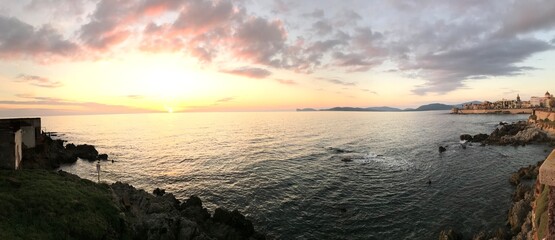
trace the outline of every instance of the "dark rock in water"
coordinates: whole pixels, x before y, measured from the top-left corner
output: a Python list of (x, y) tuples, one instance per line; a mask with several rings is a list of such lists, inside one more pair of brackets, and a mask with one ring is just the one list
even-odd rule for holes
[(341, 161), (346, 162), (352, 162), (353, 160), (353, 159), (349, 157), (344, 157), (346, 158), (342, 158)]
[(106, 154), (99, 154), (98, 156), (98, 160), (108, 160), (108, 155)]
[(473, 139), (473, 137), (469, 134), (464, 134), (460, 135), (460, 140), (463, 141), (472, 141)]
[(499, 124), (497, 125), (504, 126), (508, 124), (507, 122), (501, 122), (503, 121), (499, 122)]
[(165, 193), (165, 189), (164, 189), (157, 188), (153, 190), (153, 194), (156, 196), (163, 196)]
[(440, 153), (442, 153), (446, 151), (447, 149), (445, 147), (441, 146), (439, 146), (439, 149), (438, 149)]
[(489, 135), (487, 134), (479, 133), (481, 134), (477, 134), (472, 137), (472, 142), (482, 142), (486, 140), (487, 138), (488, 140)]
[(466, 149), (467, 148), (466, 144), (461, 144), (462, 149)]
[(456, 232), (451, 228), (447, 228), (447, 229), (442, 230), (439, 235), (439, 240), (461, 240), (462, 238), (460, 234)]
[(72, 151), (73, 151), (73, 155), (79, 158), (84, 159), (89, 161), (93, 161), (97, 160), (98, 156), (98, 152), (93, 145), (90, 145), (85, 144), (81, 145), (77, 145)]

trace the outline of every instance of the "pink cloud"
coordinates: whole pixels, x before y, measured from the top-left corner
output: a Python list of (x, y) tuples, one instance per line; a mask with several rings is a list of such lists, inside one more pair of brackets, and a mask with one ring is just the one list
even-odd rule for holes
[(243, 76), (251, 78), (255, 78), (259, 79), (268, 77), (273, 73), (265, 69), (259, 68), (243, 67), (241, 68), (234, 69), (228, 70), (222, 70), (222, 72), (227, 73)]

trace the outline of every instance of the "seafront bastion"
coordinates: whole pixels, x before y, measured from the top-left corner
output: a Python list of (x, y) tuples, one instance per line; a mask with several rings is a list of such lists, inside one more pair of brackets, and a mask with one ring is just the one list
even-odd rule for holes
[(454, 107), (451, 111), (451, 113), (456, 114), (534, 114), (534, 110), (539, 109), (544, 110), (550, 109), (555, 107), (555, 97), (547, 91), (543, 97), (532, 96), (529, 101), (522, 101), (519, 94), (514, 100), (509, 100), (503, 99), (498, 101), (492, 102), (486, 101), (479, 103), (470, 103), (462, 105), (462, 107)]

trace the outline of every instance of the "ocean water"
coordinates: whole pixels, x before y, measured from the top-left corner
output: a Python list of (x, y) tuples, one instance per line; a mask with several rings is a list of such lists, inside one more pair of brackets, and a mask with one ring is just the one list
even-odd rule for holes
[[(472, 146), (462, 150), (459, 140), (459, 134), (490, 133), (500, 121), (512, 121), (526, 119), (527, 115), (451, 115), (444, 111), (426, 112), (282, 112), (149, 114), (44, 117), (42, 123), (47, 131), (58, 132), (59, 137), (77, 144), (94, 144), (101, 153), (107, 153), (115, 162), (103, 162), (101, 181), (123, 181), (151, 192), (156, 186), (173, 193), (181, 200), (193, 194), (200, 196), (205, 206), (212, 211), (218, 206), (239, 210), (250, 218), (258, 229), (277, 239), (436, 239), (439, 232), (444, 226), (453, 226), (467, 236), (482, 229), (496, 228), (504, 225), (513, 189), (508, 181), (510, 173), (521, 167), (544, 159), (551, 149), (547, 146), (529, 145), (524, 147)], [(96, 181), (95, 163), (80, 160), (75, 164), (62, 169)], [(441, 154), (437, 151), (440, 145), (447, 146), (447, 151)]]

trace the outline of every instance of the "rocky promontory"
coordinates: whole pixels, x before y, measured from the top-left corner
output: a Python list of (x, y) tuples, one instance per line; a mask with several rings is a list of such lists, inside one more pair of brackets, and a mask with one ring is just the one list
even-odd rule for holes
[(216, 208), (212, 215), (203, 205), (201, 199), (196, 196), (180, 201), (171, 193), (167, 193), (162, 189), (157, 188), (151, 193), (135, 188), (129, 184), (118, 182), (111, 184), (93, 182), (63, 171), (51, 171), (65, 164), (73, 164), (79, 159), (91, 161), (108, 159), (107, 154), (99, 154), (93, 145), (77, 145), (60, 140), (55, 140), (43, 134), (43, 142), (35, 148), (25, 149), (21, 170), (0, 170), (0, 210), (0, 229), (10, 231), (0, 231), (0, 239), (75, 239), (123, 239), (156, 240), (160, 239), (177, 240), (224, 240), (248, 239), (253, 240), (266, 239), (265, 235), (256, 231), (251, 221), (237, 210), (230, 211), (222, 207)]
[(254, 227), (251, 221), (249, 220), (237, 210), (229, 211), (224, 208), (217, 208), (212, 216), (204, 206), (203, 208), (202, 201), (196, 196), (192, 196), (188, 199), (182, 202), (178, 200), (170, 193), (161, 193), (154, 195), (135, 188), (128, 184), (117, 182), (111, 185), (116, 200), (125, 215), (132, 239), (192, 239), (196, 240), (213, 239), (266, 239), (265, 235), (255, 231)]
[(519, 121), (511, 124), (501, 123), (499, 125), (490, 135), (482, 133), (474, 135), (467, 134), (463, 134), (459, 137), (461, 141), (482, 143), (483, 145), (487, 144), (492, 145), (515, 145), (513, 146), (523, 145), (531, 143), (555, 143), (555, 138), (533, 124), (523, 121)]
[(47, 169), (51, 170), (59, 168), (63, 164), (70, 164), (74, 163), (79, 159), (90, 161), (101, 160), (108, 160), (108, 154), (99, 154), (95, 147), (92, 145), (85, 144), (77, 145), (70, 143), (64, 145), (65, 141), (60, 139), (53, 139), (45, 134), (41, 135), (42, 143), (34, 148), (24, 149), (22, 163), (24, 169)]

